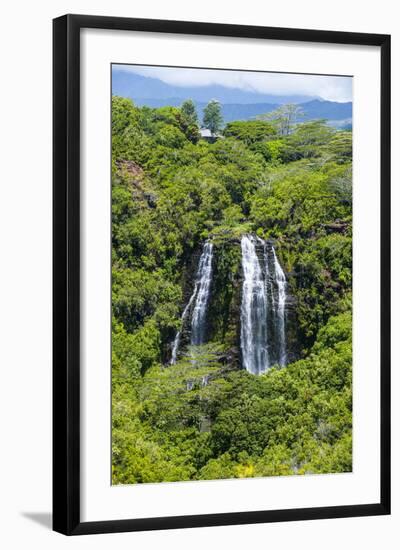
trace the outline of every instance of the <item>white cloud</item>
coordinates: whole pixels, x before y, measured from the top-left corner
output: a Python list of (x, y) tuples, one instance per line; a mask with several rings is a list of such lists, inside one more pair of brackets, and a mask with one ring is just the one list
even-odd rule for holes
[(352, 101), (352, 77), (296, 74), (222, 70), (218, 70), (144, 66), (126, 65), (117, 65), (117, 69), (159, 79), (166, 83), (181, 87), (192, 86), (199, 87), (214, 84), (222, 85), (227, 87), (277, 95), (287, 95), (296, 94), (318, 96), (326, 100), (339, 101)]

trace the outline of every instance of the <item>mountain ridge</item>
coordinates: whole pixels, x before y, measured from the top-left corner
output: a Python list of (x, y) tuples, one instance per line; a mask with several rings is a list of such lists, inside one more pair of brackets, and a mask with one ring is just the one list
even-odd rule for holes
[(318, 119), (325, 119), (331, 125), (338, 128), (352, 128), (352, 102), (335, 102), (315, 97), (295, 95), (281, 95), (265, 94), (217, 85), (211, 85), (200, 87), (183, 87), (173, 86), (155, 78), (146, 77), (124, 71), (113, 70), (112, 94), (130, 98), (139, 106), (146, 106), (157, 108), (169, 105), (179, 107), (185, 99), (192, 99), (195, 104), (199, 118), (202, 119), (202, 112), (209, 99), (217, 99), (221, 104), (223, 118), (225, 123), (237, 120), (250, 120), (259, 116), (273, 111), (286, 103), (297, 103), (305, 115), (297, 117), (300, 122)]
[(223, 103), (242, 103), (246, 104), (255, 103), (299, 103), (318, 98), (316, 96), (310, 96), (303, 94), (282, 94), (284, 95), (260, 93), (254, 90), (244, 90), (215, 84), (203, 86), (177, 86), (164, 82), (157, 78), (149, 77), (122, 70), (113, 68), (112, 81), (113, 94), (142, 100), (155, 98), (162, 100), (173, 98), (184, 100), (190, 98), (196, 101), (208, 101), (211, 99), (216, 99)]

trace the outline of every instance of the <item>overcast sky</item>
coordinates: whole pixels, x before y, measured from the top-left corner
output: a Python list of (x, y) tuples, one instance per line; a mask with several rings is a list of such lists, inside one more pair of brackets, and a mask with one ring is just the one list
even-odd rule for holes
[(318, 96), (327, 100), (343, 102), (352, 100), (352, 77), (311, 75), (279, 73), (237, 71), (231, 70), (215, 70), (159, 67), (124, 65), (117, 65), (113, 68), (151, 77), (157, 78), (166, 83), (181, 87), (192, 86), (204, 86), (212, 84), (217, 84), (233, 88), (238, 88), (244, 90), (279, 95), (288, 95), (292, 94)]

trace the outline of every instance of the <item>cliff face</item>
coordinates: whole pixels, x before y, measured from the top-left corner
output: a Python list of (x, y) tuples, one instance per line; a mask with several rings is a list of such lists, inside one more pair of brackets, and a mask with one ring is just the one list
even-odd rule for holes
[[(222, 239), (214, 239), (213, 244), (212, 271), (206, 313), (204, 343), (217, 343), (223, 346), (224, 350), (221, 361), (230, 365), (230, 368), (242, 368), (241, 345), (241, 309), (244, 277), (241, 244), (240, 237), (229, 237)], [(265, 242), (264, 246), (257, 243), (256, 249), (258, 260), (264, 274), (268, 306), (268, 346), (270, 357), (270, 366), (279, 363), (279, 352), (278, 333), (279, 329), (278, 308), (279, 292), (276, 280), (272, 242)], [(198, 267), (201, 261), (202, 248), (200, 246), (188, 260), (183, 281), (184, 299), (182, 310), (189, 304), (187, 314), (182, 321), (179, 344), (181, 352), (190, 344), (192, 327), (191, 321), (196, 302), (193, 297), (196, 293), (196, 282), (198, 275)], [(285, 364), (296, 360), (300, 354), (299, 348), (295, 302), (292, 292), (292, 277), (288, 275), (285, 279), (285, 301), (283, 306), (285, 358)]]
[[(222, 241), (214, 241), (213, 249), (211, 281), (207, 303), (204, 343), (211, 342), (221, 344), (226, 350), (222, 359), (226, 362), (232, 363), (232, 367), (239, 367), (240, 339), (240, 307), (242, 278), (241, 267), (240, 240), (235, 239), (229, 239)], [(183, 294), (183, 302), (181, 306), (181, 312), (189, 303), (189, 308), (185, 317), (182, 322), (179, 346), (182, 352), (191, 342), (191, 321), (196, 302), (192, 295), (196, 293), (196, 283), (203, 248), (199, 246), (191, 256), (187, 258), (182, 280)]]
[(240, 367), (240, 317), (241, 291), (243, 278), (241, 260), (240, 240), (232, 238), (215, 244), (213, 279), (208, 314), (208, 334), (209, 340), (223, 343), (226, 348), (226, 353), (229, 358), (229, 363), (234, 367)]

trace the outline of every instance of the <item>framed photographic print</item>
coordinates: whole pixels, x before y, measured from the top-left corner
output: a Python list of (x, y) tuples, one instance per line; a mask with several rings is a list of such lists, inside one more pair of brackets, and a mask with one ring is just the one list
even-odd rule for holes
[(75, 15), (66, 15), (54, 21), (54, 529), (67, 535), (390, 514), (390, 36), (382, 35)]

